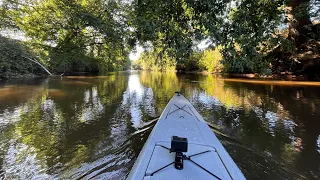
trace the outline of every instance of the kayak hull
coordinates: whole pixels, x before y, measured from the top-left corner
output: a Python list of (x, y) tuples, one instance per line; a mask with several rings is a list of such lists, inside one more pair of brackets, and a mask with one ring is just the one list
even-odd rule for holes
[[(148, 139), (140, 153), (127, 179), (140, 180), (169, 179), (235, 179), (240, 180), (245, 178), (243, 174), (219, 141), (213, 132), (208, 126), (202, 117), (185, 97), (178, 93), (169, 101), (169, 102), (151, 133)], [(172, 136), (184, 137), (188, 139), (188, 151), (184, 154), (190, 157), (190, 160), (185, 160), (183, 169), (179, 170), (174, 167), (175, 153), (170, 153), (171, 141)]]

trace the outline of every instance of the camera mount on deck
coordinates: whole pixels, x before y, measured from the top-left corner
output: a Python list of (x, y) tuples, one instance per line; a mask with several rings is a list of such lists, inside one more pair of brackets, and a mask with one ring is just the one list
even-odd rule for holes
[(183, 153), (188, 151), (188, 142), (187, 138), (180, 137), (176, 136), (172, 136), (171, 141), (171, 146), (170, 153), (173, 152), (175, 152), (175, 163), (174, 161), (175, 167), (176, 169), (181, 170), (183, 169), (183, 160), (187, 158), (186, 157)]

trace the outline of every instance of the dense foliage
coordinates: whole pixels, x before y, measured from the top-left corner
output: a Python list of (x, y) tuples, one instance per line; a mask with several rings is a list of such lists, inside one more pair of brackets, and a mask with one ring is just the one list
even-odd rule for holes
[[(291, 71), (302, 72), (307, 70), (310, 64), (320, 64), (319, 41), (320, 27), (317, 23), (320, 19), (320, 3), (315, 0), (245, 0), (237, 1), (229, 0), (209, 1), (175, 0), (170, 1), (162, 0), (135, 0), (131, 1), (97, 0), (3, 0), (0, 4), (0, 28), (15, 29), (23, 32), (34, 55), (50, 69), (57, 72), (72, 71), (85, 71), (96, 72), (118, 70), (128, 67), (128, 53), (138, 44), (147, 47), (139, 61), (134, 65), (144, 69), (155, 69), (168, 70), (175, 66), (179, 70), (206, 70), (216, 72), (220, 71), (245, 73), (252, 72), (258, 72), (266, 74), (273, 72)], [(208, 41), (212, 44), (206, 48), (198, 49), (197, 45), (204, 41)], [(310, 52), (306, 58), (303, 53), (310, 51)]]
[(2, 19), (6, 20), (2, 26), (16, 28), (24, 32), (26, 37), (30, 38), (30, 44), (32, 48), (39, 57), (46, 61), (49, 67), (55, 71), (61, 72), (66, 71), (90, 71), (117, 70), (121, 69), (127, 64), (130, 48), (127, 42), (131, 33), (127, 30), (127, 24), (124, 19), (125, 12), (122, 9), (124, 5), (115, 1), (92, 0), (66, 1), (45, 0), (43, 1), (19, 1), (5, 0), (2, 5)]
[(153, 50), (148, 50), (144, 52), (140, 55), (139, 59), (133, 63), (133, 67), (136, 69), (151, 70), (159, 70), (166, 71), (175, 70), (176, 64), (175, 59), (171, 57), (166, 53), (161, 53), (161, 50), (157, 49), (151, 49)]
[(213, 49), (215, 50), (210, 49), (202, 51), (197, 52), (193, 52), (188, 58), (184, 58), (182, 62), (177, 64), (174, 58), (170, 57), (167, 53), (162, 55), (160, 51), (150, 50), (143, 52), (138, 60), (133, 62), (132, 66), (134, 69), (151, 70), (155, 70), (170, 71), (174, 70), (189, 71), (194, 71), (205, 70), (211, 72), (223, 72), (223, 66), (221, 62), (222, 60), (222, 55), (219, 48)]
[(210, 72), (221, 72), (223, 69), (221, 62), (222, 58), (219, 47), (214, 50), (208, 50), (204, 51), (202, 56), (201, 57), (199, 61), (200, 67), (202, 67), (204, 69), (209, 71)]
[(40, 74), (44, 72), (37, 66), (32, 62), (23, 57), (30, 57), (31, 54), (29, 49), (23, 44), (21, 42), (3, 37), (0, 34), (0, 80), (3, 79), (7, 79), (13, 77), (18, 77), (22, 75), (31, 73), (36, 74)]
[[(153, 46), (168, 49), (178, 61), (178, 65), (182, 61), (189, 62), (190, 57), (194, 51), (194, 43), (200, 40), (209, 39), (213, 42), (213, 46), (221, 45), (221, 51), (223, 54), (223, 60), (224, 70), (228, 72), (255, 72), (270, 73), (276, 63), (272, 62), (275, 58), (268, 55), (276, 49), (282, 51), (289, 49), (293, 50), (290, 55), (281, 58), (288, 58), (292, 61), (302, 45), (314, 41), (319, 42), (319, 25), (311, 24), (319, 20), (320, 12), (320, 5), (318, 1), (308, 0), (276, 0), (272, 1), (266, 0), (251, 0), (233, 1), (229, 0), (211, 1), (191, 1), (187, 0), (177, 1), (151, 0), (141, 1), (137, 0), (133, 2), (134, 8), (134, 16), (133, 25), (136, 30), (136, 35), (140, 42), (152, 42)], [(288, 33), (285, 38), (279, 32), (283, 29), (288, 29)], [(158, 44), (159, 40), (164, 44)], [(294, 69), (291, 66), (289, 70)]]

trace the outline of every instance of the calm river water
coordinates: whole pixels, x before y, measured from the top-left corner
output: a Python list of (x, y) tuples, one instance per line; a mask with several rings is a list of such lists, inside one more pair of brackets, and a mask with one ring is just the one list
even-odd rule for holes
[(173, 73), (131, 72), (121, 72), (103, 76), (87, 77), (81, 76), (22, 81), (12, 81), (0, 84), (0, 179), (125, 179), (146, 140), (156, 121), (175, 91), (181, 91), (191, 102), (212, 128), (234, 160), (248, 179), (320, 179), (320, 86), (307, 86), (291, 84), (252, 82), (236, 82), (231, 79), (224, 79), (210, 75), (206, 76), (198, 75), (177, 75)]

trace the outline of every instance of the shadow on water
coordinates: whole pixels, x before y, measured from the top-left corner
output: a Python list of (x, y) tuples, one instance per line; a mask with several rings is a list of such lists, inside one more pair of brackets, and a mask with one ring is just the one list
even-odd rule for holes
[(260, 81), (258, 83), (227, 80), (211, 75), (206, 76), (198, 75), (177, 75), (173, 73), (146, 72), (133, 72), (111, 73), (105, 76), (74, 76), (31, 81), (13, 81), (0, 85), (0, 176), (9, 179), (125, 179), (157, 120), (163, 110), (175, 91), (181, 91), (190, 101), (203, 117), (248, 179), (320, 179), (320, 131), (319, 127), (320, 111), (320, 87), (296, 85), (292, 86), (287, 83), (283, 86), (280, 82), (265, 84)]
[[(105, 173), (111, 172), (113, 171), (115, 166), (118, 166), (118, 168), (123, 168), (123, 163), (121, 163), (124, 159), (129, 161), (128, 163), (130, 168), (131, 167), (132, 167), (136, 159), (142, 148), (141, 144), (142, 145), (144, 144), (152, 130), (158, 119), (159, 118), (152, 120), (142, 128), (131, 134), (129, 138), (125, 140), (125, 142), (115, 149), (109, 152), (115, 156), (107, 162), (102, 163), (101, 165), (97, 165), (92, 169), (91, 169), (79, 177), (75, 178), (78, 179), (84, 179), (98, 178), (101, 176), (100, 178), (104, 178), (106, 177)], [(111, 179), (120, 179), (125, 177), (128, 175), (129, 171), (124, 175), (122, 174), (121, 176), (114, 178), (116, 177), (108, 177)], [(110, 160), (114, 165), (110, 166)]]

